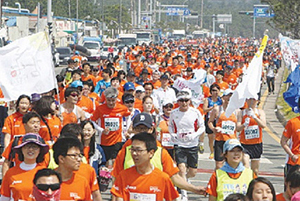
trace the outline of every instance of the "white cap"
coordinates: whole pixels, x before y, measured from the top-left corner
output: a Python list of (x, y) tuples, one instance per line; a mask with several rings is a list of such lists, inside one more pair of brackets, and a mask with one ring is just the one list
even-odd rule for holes
[(178, 91), (177, 97), (177, 100), (184, 99), (191, 99), (192, 96), (191, 91), (190, 89), (186, 88), (182, 89), (179, 93)]
[(145, 90), (143, 86), (137, 86), (136, 89), (136, 93), (138, 91), (145, 92)]
[(230, 93), (234, 93), (232, 92), (234, 91), (229, 88), (227, 89), (223, 92), (223, 96), (226, 96), (230, 94)]

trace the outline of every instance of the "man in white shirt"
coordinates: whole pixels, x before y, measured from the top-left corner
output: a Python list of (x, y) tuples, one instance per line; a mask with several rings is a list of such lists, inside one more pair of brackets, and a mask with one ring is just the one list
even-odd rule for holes
[(158, 108), (161, 115), (163, 112), (162, 107), (164, 103), (164, 99), (165, 100), (169, 99), (170, 100), (174, 103), (176, 102), (176, 95), (174, 89), (168, 86), (169, 82), (169, 78), (167, 74), (162, 74), (160, 78), (161, 83), (161, 87), (153, 91), (153, 92), (156, 97), (158, 101)]
[[(179, 175), (186, 179), (187, 178), (191, 178), (195, 176), (197, 172), (198, 162), (198, 140), (200, 135), (205, 131), (205, 127), (203, 117), (200, 113), (196, 108), (190, 107), (191, 97), (191, 93), (189, 89), (184, 89), (177, 93), (177, 101), (179, 105), (179, 108), (174, 109), (171, 113), (169, 120), (169, 131), (176, 145), (175, 150), (175, 159), (177, 163), (179, 170)], [(182, 196), (182, 200), (187, 200), (187, 196), (186, 191), (182, 190), (181, 192)]]

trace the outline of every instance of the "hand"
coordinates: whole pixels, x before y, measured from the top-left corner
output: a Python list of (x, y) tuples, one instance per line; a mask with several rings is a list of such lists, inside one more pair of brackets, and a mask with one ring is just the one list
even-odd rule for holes
[(244, 127), (247, 127), (248, 126), (250, 122), (250, 118), (246, 118), (244, 124), (243, 123)]
[(204, 195), (205, 196), (208, 194), (206, 192), (207, 188), (202, 186), (194, 186), (196, 187), (194, 191), (193, 192), (199, 195)]
[(216, 132), (222, 132), (222, 128), (220, 127), (215, 127)]
[(297, 161), (299, 157), (299, 156), (294, 154), (291, 156), (291, 160), (294, 162), (298, 162)]
[(110, 131), (111, 130), (107, 127), (101, 132), (105, 135), (108, 135)]
[(249, 109), (247, 115), (255, 119), (256, 117), (257, 119), (257, 117), (252, 109)]

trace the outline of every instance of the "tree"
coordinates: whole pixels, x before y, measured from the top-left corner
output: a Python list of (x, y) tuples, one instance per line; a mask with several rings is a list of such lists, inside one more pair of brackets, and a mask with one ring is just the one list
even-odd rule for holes
[(268, 3), (275, 14), (275, 16), (269, 20), (268, 19), (268, 24), (281, 32), (287, 33), (290, 32), (292, 38), (300, 39), (300, 1), (298, 0), (262, 0), (262, 3)]

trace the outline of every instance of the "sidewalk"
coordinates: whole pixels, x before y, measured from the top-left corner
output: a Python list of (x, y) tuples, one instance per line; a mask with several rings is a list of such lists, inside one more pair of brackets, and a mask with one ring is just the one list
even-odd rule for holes
[(284, 117), (277, 108), (276, 102), (281, 88), (281, 84), (283, 83), (283, 77), (284, 67), (282, 66), (279, 70), (277, 75), (275, 79), (275, 94), (268, 95), (268, 93), (267, 84), (264, 84), (262, 88), (262, 99), (265, 99), (264, 105), (262, 106), (264, 111), (266, 115), (267, 126), (273, 134), (274, 133), (280, 140), (284, 128), (283, 124), (287, 123)]

